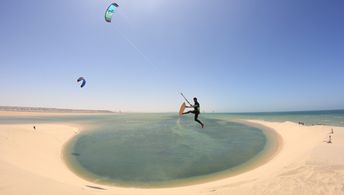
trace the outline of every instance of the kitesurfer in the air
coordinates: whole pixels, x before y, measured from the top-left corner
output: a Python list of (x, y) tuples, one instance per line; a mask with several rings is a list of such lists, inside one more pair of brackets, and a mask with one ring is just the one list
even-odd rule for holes
[(193, 113), (194, 115), (194, 120), (200, 124), (202, 128), (204, 128), (204, 124), (198, 119), (198, 115), (200, 114), (200, 106), (199, 102), (198, 102), (196, 97), (193, 98), (194, 102), (194, 105), (190, 104), (190, 106), (185, 106), (188, 108), (193, 108), (195, 109), (187, 112), (182, 113), (185, 114)]

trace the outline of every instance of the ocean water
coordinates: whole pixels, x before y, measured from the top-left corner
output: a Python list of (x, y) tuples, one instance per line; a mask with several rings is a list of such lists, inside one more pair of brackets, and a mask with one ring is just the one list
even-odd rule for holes
[(301, 121), (305, 123), (305, 125), (317, 125), (322, 124), (320, 125), (340, 126), (344, 126), (344, 110), (326, 110), (322, 111), (305, 111), (283, 112), (272, 112), (250, 113), (232, 113), (206, 114), (208, 117), (226, 119), (226, 118), (237, 119), (256, 119), (270, 121), (286, 122), (285, 121), (297, 122)]
[[(278, 112), (244, 113), (203, 113), (199, 116), (210, 118), (219, 119), (223, 120), (224, 119), (255, 119), (271, 121), (277, 121), (281, 122), (288, 121), (296, 122), (303, 121), (307, 125), (313, 125), (320, 124), (336, 126), (344, 126), (344, 110), (327, 110), (323, 111), (308, 111), (286, 112)], [(70, 116), (53, 116), (55, 117), (47, 116), (0, 116), (0, 124), (21, 123), (63, 123), (67, 122), (71, 123), (85, 125), (83, 124), (90, 125), (94, 124), (97, 125), (105, 121), (110, 121), (114, 118), (110, 115), (106, 114), (104, 115), (86, 115), (76, 116), (78, 115)], [(122, 114), (124, 115), (113, 114), (120, 119), (129, 115), (133, 116), (136, 115), (144, 115), (142, 114)], [(152, 115), (158, 116), (167, 115), (176, 115), (172, 113), (170, 114), (149, 114)]]
[(98, 183), (113, 185), (144, 187), (153, 187), (176, 186), (200, 182), (218, 178), (249, 169), (259, 156), (263, 155), (269, 146), (273, 146), (262, 129), (235, 122), (236, 119), (257, 119), (271, 121), (302, 121), (309, 125), (323, 124), (337, 126), (344, 126), (344, 110), (334, 111), (289, 112), (275, 113), (201, 114), (200, 119), (207, 125), (203, 130), (194, 122), (192, 116), (186, 116), (180, 119), (174, 114), (114, 114), (92, 115), (54, 116), (34, 116), (0, 117), (0, 124), (8, 124), (29, 123), (37, 126), (41, 123), (68, 123), (86, 130), (68, 142), (64, 150), (65, 161), (72, 171), (88, 180)]

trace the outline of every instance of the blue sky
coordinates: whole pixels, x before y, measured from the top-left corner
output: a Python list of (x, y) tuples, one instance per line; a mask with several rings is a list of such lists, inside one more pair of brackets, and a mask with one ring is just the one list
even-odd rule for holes
[[(181, 91), (190, 98), (197, 96), (201, 104), (202, 110), (220, 112), (275, 111), (333, 109), (344, 109), (344, 1), (340, 0), (215, 0), (211, 1), (189, 0), (136, 0), (116, 1), (120, 6), (111, 24), (104, 22), (104, 14), (106, 7), (113, 1), (79, 0), (62, 0), (56, 1), (44, 0), (2, 0), (0, 9), (0, 105), (31, 106), (94, 109), (107, 109), (117, 111), (162, 112), (176, 111), (183, 100), (179, 93)], [(88, 80), (86, 88), (80, 89), (75, 81), (80, 75)]]

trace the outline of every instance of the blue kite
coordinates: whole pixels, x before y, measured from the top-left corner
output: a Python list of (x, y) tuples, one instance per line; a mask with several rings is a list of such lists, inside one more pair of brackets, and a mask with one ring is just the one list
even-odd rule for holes
[(83, 81), (82, 82), (82, 83), (80, 87), (83, 88), (85, 86), (86, 82), (86, 81), (83, 77), (79, 77), (77, 80), (77, 82)]
[(111, 22), (113, 13), (115, 12), (116, 8), (117, 8), (120, 6), (116, 3), (112, 3), (107, 9), (105, 13), (105, 18), (106, 22), (112, 23)]

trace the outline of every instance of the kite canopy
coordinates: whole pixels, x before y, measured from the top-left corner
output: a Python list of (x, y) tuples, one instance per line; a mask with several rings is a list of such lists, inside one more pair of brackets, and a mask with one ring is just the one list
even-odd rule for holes
[(120, 6), (116, 3), (112, 3), (107, 9), (105, 13), (105, 18), (106, 22), (107, 22), (111, 23), (113, 13), (114, 13), (117, 7), (118, 7)]
[(86, 82), (86, 81), (83, 77), (79, 77), (77, 80), (77, 82), (83, 81), (82, 82), (82, 83), (80, 87), (83, 88), (85, 86)]

